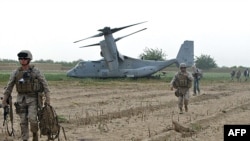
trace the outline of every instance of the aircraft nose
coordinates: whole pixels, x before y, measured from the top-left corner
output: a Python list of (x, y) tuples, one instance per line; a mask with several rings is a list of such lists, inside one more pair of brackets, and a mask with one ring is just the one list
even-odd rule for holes
[(75, 77), (76, 75), (75, 71), (74, 70), (70, 70), (67, 72), (67, 76), (71, 77)]

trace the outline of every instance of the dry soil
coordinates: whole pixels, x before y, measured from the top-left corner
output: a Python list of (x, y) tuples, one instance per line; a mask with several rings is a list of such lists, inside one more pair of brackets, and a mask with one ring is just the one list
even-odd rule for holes
[[(170, 89), (167, 82), (163, 82), (158, 80), (137, 80), (131, 81), (115, 80), (113, 81), (100, 81), (90, 84), (79, 81), (63, 82), (49, 82), (51, 93), (51, 102), (57, 113), (62, 121), (61, 124), (65, 129), (66, 135), (69, 141), (161, 141), (223, 141), (223, 126), (226, 124), (250, 124), (250, 93), (249, 95), (250, 86), (250, 82), (221, 82), (201, 83), (201, 94), (197, 96), (192, 96), (192, 90), (190, 90), (190, 94), (189, 111), (182, 114), (178, 114), (177, 99), (174, 94)], [(20, 134), (19, 119), (17, 115), (13, 115), (15, 119), (14, 123), (15, 135), (14, 140), (20, 140)], [(5, 128), (1, 123), (0, 130), (0, 135), (2, 139), (7, 137)], [(62, 132), (59, 137), (63, 141), (64, 139)], [(41, 141), (46, 140), (46, 137), (42, 136), (40, 139)], [(13, 92), (14, 102), (16, 97), (16, 92)], [(1, 115), (0, 124), (3, 120)]]

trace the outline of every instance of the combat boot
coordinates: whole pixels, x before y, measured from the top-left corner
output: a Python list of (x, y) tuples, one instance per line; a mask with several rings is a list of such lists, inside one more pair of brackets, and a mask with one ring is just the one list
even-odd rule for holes
[(37, 132), (33, 132), (33, 137), (32, 141), (38, 141), (38, 133)]
[(180, 110), (179, 114), (183, 114), (183, 112), (182, 108), (179, 108)]
[(185, 112), (188, 112), (188, 106), (186, 104), (185, 108)]

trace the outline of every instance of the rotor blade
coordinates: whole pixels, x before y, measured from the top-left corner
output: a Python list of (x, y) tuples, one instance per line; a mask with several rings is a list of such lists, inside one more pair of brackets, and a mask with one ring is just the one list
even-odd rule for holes
[(86, 38), (73, 42), (74, 43), (76, 43), (90, 38), (99, 37), (103, 35), (103, 33), (99, 33), (99, 34)]
[(120, 37), (116, 39), (115, 40), (115, 41), (119, 41), (121, 39), (134, 34), (142, 31), (147, 29), (148, 28), (143, 28), (145, 29), (142, 29), (127, 35), (122, 37)]
[(142, 22), (130, 25), (118, 28), (115, 28), (111, 29), (111, 32), (114, 33), (125, 28), (126, 28), (140, 24), (147, 22), (148, 21), (143, 21), (145, 22)]
[[(109, 33), (107, 34), (111, 34), (123, 29), (126, 28), (140, 24), (147, 22), (148, 21), (143, 21), (145, 22), (142, 22), (130, 25), (118, 28), (109, 29), (111, 28), (107, 27), (103, 28), (105, 29), (100, 29), (97, 31), (103, 32), (96, 35), (86, 38), (73, 42), (74, 43), (75, 43), (91, 38), (97, 37), (104, 36), (102, 35)], [(109, 30), (111, 32), (108, 32)], [(108, 31), (106, 31), (107, 29)]]
[(95, 43), (97, 44), (93, 44), (84, 46), (79, 47), (79, 48), (90, 47), (100, 45), (100, 43)]

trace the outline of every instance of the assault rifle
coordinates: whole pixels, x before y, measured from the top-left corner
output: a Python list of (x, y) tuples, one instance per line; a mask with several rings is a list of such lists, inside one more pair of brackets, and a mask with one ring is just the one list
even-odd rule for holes
[[(13, 120), (13, 113), (12, 100), (12, 96), (10, 95), (7, 100), (8, 101), (6, 101), (8, 105), (4, 107), (3, 106), (1, 103), (0, 107), (4, 109), (4, 115), (3, 113), (4, 117), (3, 125), (4, 127), (6, 123), (7, 125), (6, 126), (7, 131), (9, 136), (16, 136), (14, 135)], [(11, 126), (12, 130), (11, 128), (11, 131), (9, 131), (8, 123), (7, 123), (8, 119), (8, 116), (10, 116)], [(2, 96), (1, 99), (2, 100), (3, 100)]]

